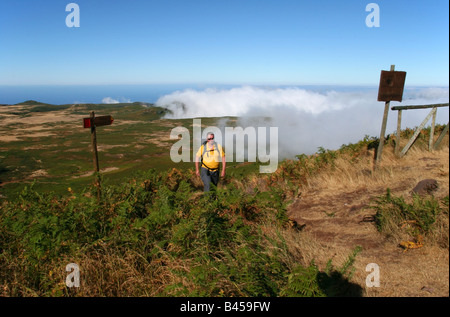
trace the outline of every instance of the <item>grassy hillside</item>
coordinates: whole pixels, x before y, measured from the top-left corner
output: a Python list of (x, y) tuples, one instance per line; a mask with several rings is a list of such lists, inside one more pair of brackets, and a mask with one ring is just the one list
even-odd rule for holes
[[(114, 124), (97, 128), (97, 139), (101, 172), (104, 177), (104, 182), (114, 184), (125, 178), (132, 176), (135, 172), (152, 168), (162, 172), (174, 166), (181, 169), (192, 168), (192, 164), (175, 164), (169, 159), (170, 147), (175, 141), (169, 138), (171, 129), (180, 126), (192, 129), (192, 120), (166, 120), (160, 119), (168, 110), (139, 102), (128, 104), (114, 104), (51, 105), (35, 104), (31, 101), (24, 104), (0, 108), (0, 199), (4, 198), (15, 199), (26, 184), (34, 183), (35, 188), (42, 192), (65, 193), (68, 187), (81, 190), (92, 182), (93, 161), (90, 129), (83, 129), (83, 118), (89, 117), (90, 111), (95, 111), (97, 116), (112, 115)], [(216, 118), (209, 118), (201, 121), (206, 126), (215, 124)], [(238, 173), (253, 168), (249, 166), (240, 166)], [(235, 169), (229, 169), (232, 174)]]
[[(101, 161), (112, 155), (110, 166), (119, 166), (118, 181), (112, 182), (113, 177), (105, 172), (100, 202), (90, 180), (85, 183), (47, 177), (63, 188), (59, 191), (44, 189), (37, 176), (13, 198), (4, 199), (1, 206), (0, 221), (0, 295), (5, 296), (336, 296), (448, 296), (448, 135), (438, 151), (430, 152), (426, 149), (429, 131), (425, 130), (406, 157), (399, 159), (392, 155), (394, 138), (388, 138), (382, 163), (375, 168), (373, 159), (378, 139), (367, 137), (355, 144), (348, 144), (335, 151), (321, 149), (314, 155), (300, 155), (295, 159), (281, 162), (277, 171), (271, 174), (252, 172), (251, 167), (232, 166), (227, 177), (213, 193), (203, 194), (201, 182), (192, 169), (166, 167), (159, 170), (147, 168), (144, 162), (134, 162), (136, 156), (157, 154), (143, 149), (125, 145), (147, 133), (146, 143), (158, 134), (158, 126), (150, 133), (148, 123), (121, 124), (108, 134), (121, 136), (101, 140), (100, 144), (110, 145)], [(49, 175), (56, 175), (73, 167), (76, 175), (89, 171), (90, 153), (84, 166), (77, 165), (84, 160), (70, 153), (72, 159), (56, 164), (51, 155), (55, 167), (42, 165)], [(432, 195), (422, 196), (411, 195), (410, 191), (420, 178), (437, 178), (439, 187)], [(366, 264), (376, 262), (382, 269), (381, 288), (366, 288)], [(65, 268), (68, 263), (76, 263), (80, 267), (81, 278), (80, 287), (68, 288), (65, 283), (67, 275)], [(62, 161), (86, 132), (67, 133), (64, 153), (60, 153)], [(157, 109), (138, 109), (140, 116), (158, 117)], [(419, 238), (423, 245), (414, 249), (402, 247), (402, 242), (419, 243)], [(412, 131), (405, 130), (402, 134), (403, 145)], [(128, 120), (136, 120), (131, 106)], [(45, 151), (40, 151), (40, 159), (44, 165)], [(114, 152), (122, 144), (127, 151)], [(33, 163), (30, 155), (23, 165)], [(167, 122), (158, 119), (159, 127)], [(240, 168), (249, 168), (246, 172), (239, 172)], [(19, 157), (26, 159), (26, 150)]]

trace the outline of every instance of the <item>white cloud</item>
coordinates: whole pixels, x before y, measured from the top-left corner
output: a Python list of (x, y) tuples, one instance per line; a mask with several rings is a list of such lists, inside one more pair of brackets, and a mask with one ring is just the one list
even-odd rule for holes
[(120, 98), (120, 101), (112, 98), (110, 97), (106, 97), (102, 99), (102, 103), (106, 104), (110, 104), (127, 103), (131, 103), (131, 100), (129, 99), (124, 98)]
[(110, 97), (106, 97), (102, 99), (102, 103), (107, 104), (115, 104), (119, 103), (119, 101), (114, 99)]
[(297, 88), (273, 89), (265, 89), (247, 86), (227, 90), (209, 89), (202, 91), (189, 90), (182, 91), (178, 91), (160, 98), (156, 103), (156, 105), (167, 107), (173, 111), (173, 118), (188, 117), (196, 117), (239, 116), (244, 115), (253, 109), (258, 109), (262, 111), (275, 107), (291, 106), (297, 109), (310, 113), (319, 113), (323, 111), (337, 108), (343, 106), (340, 104), (331, 104), (326, 101), (335, 93), (330, 93), (331, 96), (324, 95)]
[[(246, 86), (227, 90), (213, 89), (207, 89), (202, 91), (190, 90), (178, 91), (162, 97), (156, 102), (157, 106), (167, 107), (174, 113), (167, 118), (223, 117), (228, 116), (240, 116), (239, 125), (243, 127), (250, 126), (277, 126), (279, 131), (279, 145), (282, 156), (287, 157), (303, 153), (311, 154), (317, 151), (318, 147), (323, 147), (329, 149), (337, 149), (342, 145), (360, 140), (366, 135), (379, 137), (384, 108), (384, 102), (377, 102), (378, 89), (331, 90), (322, 92), (297, 88), (262, 88)], [(421, 104), (448, 103), (449, 93), (448, 88), (420, 88), (422, 89), (405, 90), (403, 103), (392, 102), (390, 106)], [(403, 112), (402, 128), (408, 127), (413, 128), (419, 125), (430, 110), (412, 110)], [(397, 111), (389, 111), (387, 133), (392, 133), (396, 131)], [(436, 122), (444, 125), (448, 122), (448, 108), (439, 108)], [(270, 123), (257, 117), (271, 117)]]

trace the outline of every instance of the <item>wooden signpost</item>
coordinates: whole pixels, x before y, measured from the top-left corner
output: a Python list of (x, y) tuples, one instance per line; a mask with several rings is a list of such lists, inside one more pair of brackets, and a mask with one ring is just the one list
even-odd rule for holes
[(98, 200), (100, 200), (101, 192), (101, 188), (99, 170), (98, 152), (97, 148), (96, 129), (97, 126), (111, 125), (114, 120), (111, 115), (95, 117), (94, 111), (92, 111), (89, 118), (83, 118), (83, 124), (84, 128), (91, 128), (91, 139), (93, 151), (94, 174), (96, 175), (96, 185), (98, 190), (97, 195)]
[(381, 162), (382, 152), (385, 140), (385, 135), (388, 116), (390, 101), (397, 101), (401, 102), (403, 94), (405, 80), (406, 76), (406, 72), (395, 71), (395, 65), (391, 65), (390, 71), (381, 71), (380, 81), (379, 88), (378, 97), (378, 101), (385, 101), (385, 106), (381, 130), (380, 134), (379, 145), (377, 151), (376, 163)]
[[(405, 106), (398, 106), (392, 107), (392, 110), (398, 111), (397, 128), (396, 136), (395, 153), (398, 157), (403, 157), (412, 145), (418, 136), (420, 132), (425, 126), (428, 121), (432, 118), (429, 143), (429, 150), (432, 151), (438, 147), (449, 128), (449, 124), (448, 123), (434, 144), (434, 132), (437, 108), (442, 107), (449, 107), (448, 103), (442, 104), (421, 105)], [(385, 101), (385, 108), (381, 130), (379, 144), (377, 151), (376, 163), (381, 162), (382, 153), (385, 137), (386, 127), (390, 103), (390, 101), (402, 101), (406, 72), (394, 71), (396, 65), (391, 65), (390, 71), (381, 71), (380, 82), (378, 96), (378, 101)], [(404, 148), (400, 152), (400, 136), (402, 116), (402, 110), (421, 109), (426, 109), (432, 107), (431, 111), (416, 130), (415, 132)]]

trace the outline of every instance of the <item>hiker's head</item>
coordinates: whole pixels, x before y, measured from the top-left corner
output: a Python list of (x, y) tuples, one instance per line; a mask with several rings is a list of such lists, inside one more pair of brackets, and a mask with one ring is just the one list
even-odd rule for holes
[(207, 140), (210, 144), (214, 142), (214, 134), (212, 133), (208, 133), (207, 138)]

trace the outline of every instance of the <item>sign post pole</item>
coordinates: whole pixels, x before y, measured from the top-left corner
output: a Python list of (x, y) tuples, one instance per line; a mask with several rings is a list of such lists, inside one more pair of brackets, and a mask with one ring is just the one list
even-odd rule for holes
[[(391, 65), (390, 71), (381, 71), (380, 82), (378, 96), (378, 101), (385, 101), (385, 106), (379, 141), (375, 163), (375, 167), (381, 161), (383, 148), (385, 140), (385, 136), (387, 123), (390, 104), (390, 101), (402, 101), (406, 72), (399, 71), (395, 71), (395, 65)], [(401, 114), (400, 112), (397, 124), (397, 144), (400, 140), (400, 133), (399, 129), (401, 122)], [(396, 144), (396, 150), (398, 148)]]
[(90, 117), (86, 118), (83, 118), (83, 124), (84, 128), (91, 128), (91, 139), (93, 151), (94, 174), (96, 179), (95, 184), (97, 188), (97, 195), (98, 201), (100, 201), (101, 193), (101, 187), (99, 170), (99, 165), (97, 145), (96, 131), (96, 127), (100, 126), (111, 125), (114, 120), (111, 115), (95, 117), (95, 112), (91, 110)]
[[(376, 163), (379, 163), (381, 160), (383, 148), (385, 140), (385, 135), (387, 122), (389, 109), (390, 105), (390, 101), (386, 101), (385, 103), (385, 107), (384, 112), (382, 124), (379, 141), (379, 145), (377, 151)], [(395, 69), (395, 65), (391, 65), (390, 70), (390, 71), (394, 71)]]
[(93, 157), (95, 181), (95, 185), (97, 188), (97, 197), (98, 201), (100, 200), (101, 192), (101, 188), (99, 170), (98, 152), (97, 147), (96, 129), (95, 122), (95, 114), (93, 110), (90, 115), (91, 138), (91, 139), (93, 150)]

